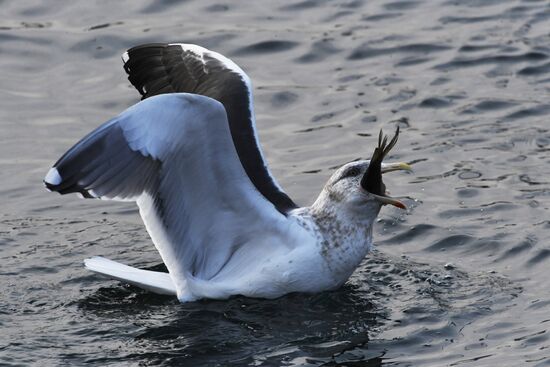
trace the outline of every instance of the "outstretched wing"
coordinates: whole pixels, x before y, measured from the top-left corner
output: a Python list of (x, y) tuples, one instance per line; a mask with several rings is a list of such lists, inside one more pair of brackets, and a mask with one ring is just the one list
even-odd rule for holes
[(124, 67), (129, 76), (129, 80), (141, 94), (143, 99), (159, 94), (184, 92), (198, 94), (210, 97), (222, 103), (226, 110), (232, 138), (240, 160), (249, 178), (260, 193), (276, 207), (283, 215), (297, 206), (280, 187), (270, 173), (262, 154), (255, 127), (251, 82), (247, 75), (233, 62), (220, 54), (192, 44), (168, 44), (156, 43), (138, 46), (129, 50), (123, 55)]
[[(282, 214), (254, 188), (240, 163), (230, 136), (226, 114), (222, 104), (210, 98), (192, 94), (178, 93), (151, 97), (131, 107), (115, 118), (107, 122), (88, 135), (63, 155), (46, 176), (45, 183), (48, 189), (64, 194), (75, 192), (94, 198), (137, 201), (143, 219), (150, 235), (169, 271), (179, 292), (185, 288), (185, 280), (188, 275), (203, 279), (210, 279), (220, 272), (233, 254), (244, 246), (257, 244), (272, 246), (292, 242), (288, 237), (289, 220)], [(273, 239), (269, 244), (264, 238)]]

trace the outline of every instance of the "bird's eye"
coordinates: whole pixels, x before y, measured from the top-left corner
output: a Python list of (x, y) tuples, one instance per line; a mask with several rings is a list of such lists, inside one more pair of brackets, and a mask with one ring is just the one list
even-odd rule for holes
[(357, 176), (361, 173), (361, 170), (357, 167), (352, 167), (343, 173), (340, 179)]

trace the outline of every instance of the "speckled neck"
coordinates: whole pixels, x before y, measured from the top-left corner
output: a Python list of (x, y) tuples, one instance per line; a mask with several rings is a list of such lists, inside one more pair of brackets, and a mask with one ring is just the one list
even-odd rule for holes
[(359, 218), (345, 211), (339, 203), (335, 203), (327, 197), (323, 198), (320, 197), (311, 207), (305, 208), (300, 214), (305, 220), (306, 216), (311, 222), (308, 229), (314, 231), (318, 239), (319, 249), (334, 277), (339, 286), (346, 281), (365, 256), (372, 249), (372, 220), (364, 219)]

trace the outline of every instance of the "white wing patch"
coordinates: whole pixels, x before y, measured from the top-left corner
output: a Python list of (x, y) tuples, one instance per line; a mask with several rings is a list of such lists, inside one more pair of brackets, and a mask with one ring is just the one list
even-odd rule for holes
[(46, 182), (52, 185), (58, 185), (60, 184), (62, 180), (60, 175), (55, 167), (52, 167), (48, 172), (44, 180)]

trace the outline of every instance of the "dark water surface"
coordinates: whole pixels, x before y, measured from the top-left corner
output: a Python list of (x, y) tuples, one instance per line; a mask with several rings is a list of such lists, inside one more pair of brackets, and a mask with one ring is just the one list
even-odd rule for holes
[[(548, 1), (459, 0), (365, 1), (138, 1), (0, 1), (0, 326), (0, 365), (163, 365), (454, 366), (550, 366), (550, 5)], [(123, 72), (119, 54), (135, 44), (154, 41), (180, 41), (196, 43), (225, 54), (243, 67), (253, 79), (259, 132), (271, 169), (287, 192), (301, 204), (310, 205), (336, 165), (370, 154), (379, 128), (402, 127), (402, 137), (391, 159), (414, 162), (415, 174), (393, 174), (385, 180), (394, 195), (406, 195), (409, 212), (384, 207), (375, 230), (377, 247), (341, 290), (314, 295), (295, 294), (270, 301), (240, 298), (184, 304), (103, 279), (83, 269), (82, 259), (98, 254), (139, 267), (152, 267), (160, 262), (132, 204), (87, 200), (46, 193), (40, 180), (57, 158), (84, 134), (139, 100)]]

